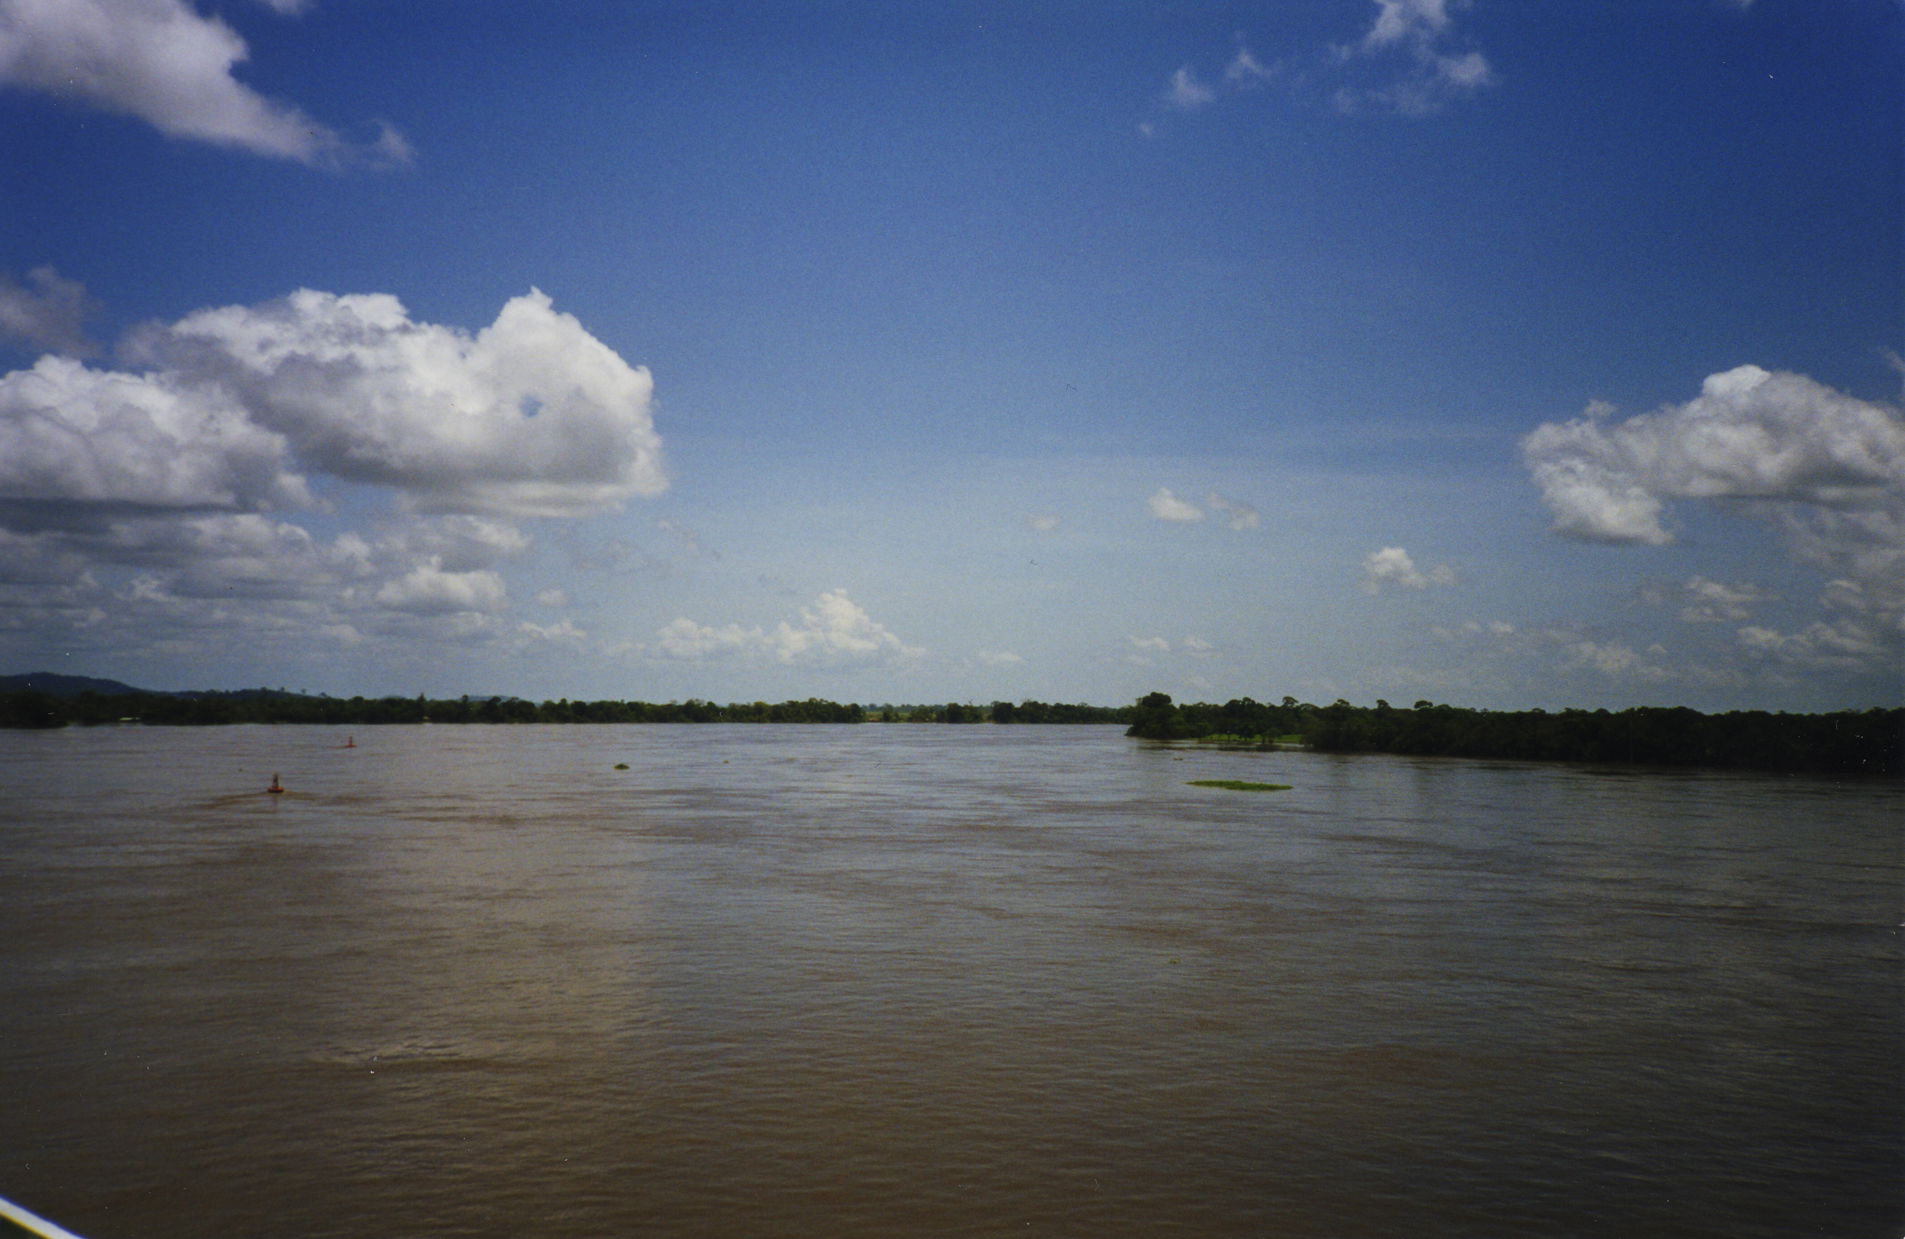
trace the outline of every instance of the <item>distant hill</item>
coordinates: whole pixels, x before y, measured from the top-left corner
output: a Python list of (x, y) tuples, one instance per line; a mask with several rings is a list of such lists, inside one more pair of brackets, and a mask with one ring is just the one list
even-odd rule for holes
[(133, 694), (187, 699), (220, 698), (249, 699), (261, 698), (274, 699), (290, 698), (300, 695), (281, 689), (258, 688), (233, 690), (153, 690), (133, 686), (114, 680), (45, 672), (28, 673), (0, 676), (0, 693), (37, 691), (58, 699), (72, 699), (88, 691), (105, 697)]
[(102, 695), (120, 695), (151, 692), (114, 680), (41, 672), (0, 676), (0, 692), (38, 691), (57, 698), (74, 698), (88, 691)]

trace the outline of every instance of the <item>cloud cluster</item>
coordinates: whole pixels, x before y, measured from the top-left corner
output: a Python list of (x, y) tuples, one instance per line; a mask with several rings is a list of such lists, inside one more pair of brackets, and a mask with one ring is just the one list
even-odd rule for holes
[(1792, 507), (1778, 511), (1775, 518), (1797, 560), (1826, 572), (1828, 578), (1817, 600), (1821, 617), (1788, 634), (1758, 624), (1737, 630), (1740, 644), (1751, 656), (1771, 666), (1786, 666), (1798, 670), (1890, 671), (1895, 686), (1905, 674), (1905, 492), (1894, 491), (1889, 505), (1850, 510)]
[(1349, 112), (1374, 106), (1410, 117), (1427, 116), (1494, 83), (1493, 71), (1480, 51), (1463, 46), (1455, 36), (1451, 10), (1466, 7), (1465, 0), (1374, 0), (1379, 10), (1374, 24), (1359, 42), (1336, 49), (1340, 60), (1372, 59), (1387, 65), (1401, 58), (1402, 72), (1383, 84), (1364, 87), (1343, 86), (1333, 97), (1338, 108)]
[[(200, 14), (185, 0), (0, 0), (0, 84), (48, 94), (143, 120), (169, 136), (212, 143), (309, 164), (398, 163), (409, 159), (409, 147), (388, 125), (372, 143), (354, 145), (289, 105), (269, 100), (236, 79), (233, 70), (249, 56), (245, 42), (225, 21)], [(266, 0), (267, 6), (286, 16), (304, 7), (298, 0)]]
[[(1378, 11), (1370, 28), (1358, 39), (1264, 64), (1241, 40), (1226, 67), (1206, 80), (1192, 64), (1175, 69), (1160, 97), (1165, 109), (1178, 112), (1198, 111), (1217, 103), (1222, 96), (1278, 83), (1299, 96), (1316, 95), (1340, 112), (1384, 112), (1410, 117), (1425, 117), (1496, 83), (1495, 73), (1484, 55), (1456, 32), (1453, 14), (1467, 6), (1467, 0), (1374, 0)], [(1146, 137), (1155, 136), (1159, 124), (1149, 120), (1138, 127)]]
[(1218, 101), (1219, 91), (1247, 90), (1278, 79), (1284, 75), (1281, 66), (1264, 66), (1249, 48), (1241, 42), (1214, 84), (1205, 84), (1191, 65), (1181, 66), (1173, 73), (1162, 99), (1169, 108), (1181, 111), (1193, 111)]
[[(1160, 98), (1166, 109), (1179, 112), (1196, 111), (1217, 102), (1220, 95), (1252, 90), (1288, 76), (1282, 64), (1264, 65), (1241, 41), (1231, 59), (1213, 81), (1205, 82), (1194, 67), (1187, 64), (1175, 69)], [(1145, 121), (1138, 128), (1147, 137), (1156, 136), (1158, 127), (1155, 121)]]
[[(581, 630), (565, 619), (536, 626), (515, 621), (500, 564), (526, 556), (533, 544), (516, 519), (591, 515), (666, 488), (651, 411), (652, 382), (536, 291), (507, 303), (491, 326), (473, 334), (411, 319), (394, 297), (301, 292), (275, 303), (208, 310), (139, 331), (123, 352), (144, 368), (102, 368), (56, 354), (0, 377), (0, 629), (117, 651), (238, 642), (361, 642), (372, 637), (495, 641), (511, 646), (578, 639)], [(297, 513), (330, 513), (319, 479), (352, 484), (389, 501), (375, 531), (316, 536)], [(560, 592), (544, 594), (544, 606), (566, 606)]]
[(1498, 689), (1511, 686), (1516, 694), (1552, 691), (1557, 682), (1590, 672), (1590, 680), (1618, 681), (1630, 685), (1658, 686), (1673, 683), (1704, 689), (1741, 687), (1747, 680), (1735, 669), (1705, 665), (1682, 655), (1676, 658), (1664, 645), (1569, 623), (1522, 626), (1498, 619), (1483, 623), (1472, 619), (1452, 627), (1437, 626), (1430, 631), (1437, 639), (1466, 646), (1463, 670), (1449, 673), (1454, 681), (1491, 682)]
[(0, 528), (0, 630), (51, 641), (67, 652), (97, 651), (118, 658), (156, 651), (203, 655), (208, 649), (241, 650), (263, 659), (284, 651), (299, 659), (323, 649), (358, 646), (373, 639), (439, 651), (446, 642), (485, 642), (515, 649), (577, 633), (566, 621), (540, 628), (510, 619), (508, 594), (496, 566), (527, 549), (528, 540), (512, 530), (465, 518), (411, 518), (392, 534), (370, 537), (347, 531), (326, 540), (297, 525), (255, 513), (172, 516), (135, 515), (93, 527), (17, 532)]
[[(1762, 660), (1823, 667), (1897, 667), (1905, 639), (1905, 420), (1898, 411), (1850, 396), (1801, 375), (1745, 366), (1707, 377), (1694, 401), (1616, 422), (1607, 406), (1592, 406), (1581, 419), (1543, 425), (1522, 440), (1523, 457), (1561, 534), (1582, 540), (1659, 546), (1676, 540), (1664, 519), (1669, 500), (1717, 501), (1775, 524), (1797, 561), (1819, 568), (1829, 578), (1818, 604), (1829, 615), (1794, 634), (1756, 625), (1737, 630), (1741, 648)], [(1762, 597), (1698, 578), (1682, 619), (1741, 622)]]
[(411, 320), (398, 300), (383, 294), (341, 296), (305, 290), (279, 302), (208, 310), (140, 332), (127, 350), (149, 370), (104, 370), (51, 354), (27, 369), (0, 376), (0, 503), (19, 520), (86, 520), (119, 508), (261, 511), (313, 505), (306, 474), (315, 473), (390, 489), (415, 511), (516, 516), (575, 516), (610, 510), (629, 498), (657, 494), (667, 486), (651, 414), (652, 381), (535, 291), (507, 302), (493, 325), (476, 334)]
[(1677, 586), (1650, 585), (1641, 591), (1643, 600), (1655, 604), (1680, 603), (1676, 617), (1682, 622), (1697, 624), (1737, 623), (1750, 619), (1755, 607), (1777, 600), (1778, 595), (1757, 585), (1747, 583), (1731, 584), (1696, 575)]
[(1432, 586), (1447, 587), (1458, 583), (1458, 575), (1447, 564), (1439, 564), (1425, 572), (1417, 567), (1412, 557), (1401, 547), (1385, 547), (1365, 555), (1362, 566), (1364, 574), (1363, 588), (1367, 593), (1376, 594), (1386, 585), (1418, 590), (1424, 590)]
[(791, 666), (842, 667), (887, 664), (917, 657), (924, 651), (908, 646), (851, 599), (842, 588), (822, 593), (811, 607), (800, 607), (798, 623), (783, 621), (771, 630), (732, 623), (717, 628), (681, 616), (657, 631), (655, 642), (639, 648), (651, 656), (684, 661), (702, 661), (739, 656), (765, 659)]

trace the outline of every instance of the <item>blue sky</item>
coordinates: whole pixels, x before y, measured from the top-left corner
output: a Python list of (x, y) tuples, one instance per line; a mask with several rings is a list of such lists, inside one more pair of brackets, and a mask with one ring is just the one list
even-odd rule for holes
[(324, 692), (866, 701), (1294, 697), (1487, 705), (1829, 709), (1900, 701), (1905, 599), (1905, 424), (1900, 411), (1905, 10), (1894, 0), (1285, 0), (1279, 4), (373, 3), (345, 0), (0, 0), (0, 666), (109, 676), (158, 687), (286, 686)]

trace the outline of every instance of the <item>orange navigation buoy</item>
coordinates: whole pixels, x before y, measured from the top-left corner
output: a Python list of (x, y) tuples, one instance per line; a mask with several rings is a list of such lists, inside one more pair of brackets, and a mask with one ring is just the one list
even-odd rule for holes
[(270, 785), (266, 789), (267, 793), (276, 794), (284, 793), (286, 789), (281, 785), (278, 774), (274, 772), (273, 778)]
[(347, 736), (347, 742), (344, 748), (355, 748), (354, 737)]

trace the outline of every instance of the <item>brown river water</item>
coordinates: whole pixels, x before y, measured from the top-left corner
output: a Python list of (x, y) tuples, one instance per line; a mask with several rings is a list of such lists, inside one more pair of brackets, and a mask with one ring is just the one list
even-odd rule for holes
[[(89, 1239), (1066, 1236), (1898, 1238), (1905, 1230), (1900, 785), (1612, 768), (1174, 749), (1125, 739), (1115, 727), (861, 726), (109, 728), (0, 736), (0, 1193)], [(1275, 794), (1189, 787), (1195, 777), (1291, 783)]]

